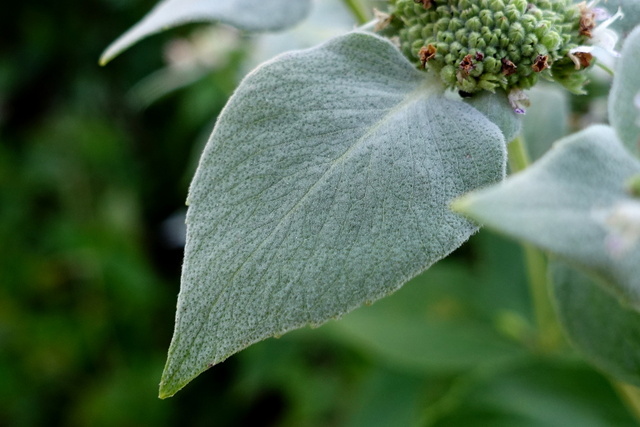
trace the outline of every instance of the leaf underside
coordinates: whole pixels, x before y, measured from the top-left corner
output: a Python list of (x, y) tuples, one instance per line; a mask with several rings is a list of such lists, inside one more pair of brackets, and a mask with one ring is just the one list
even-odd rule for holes
[(390, 42), (373, 35), (353, 32), (313, 49), (285, 54), (261, 66), (242, 82), (220, 117), (207, 146), (190, 190), (185, 257), (174, 336), (160, 387), (161, 398), (171, 396), (201, 372), (254, 342), (309, 324), (317, 325), (390, 293), (462, 244), (478, 228), (448, 209), (449, 202), (462, 194), (504, 178), (506, 149), (500, 130), (480, 113), (464, 103), (445, 99), (438, 83), (414, 68)]
[(275, 31), (291, 27), (306, 17), (312, 5), (310, 0), (210, 0), (162, 0), (140, 21), (111, 44), (100, 57), (100, 64), (104, 65), (132, 45), (149, 36), (180, 25), (197, 22), (221, 22), (248, 31), (262, 32), (267, 31)]

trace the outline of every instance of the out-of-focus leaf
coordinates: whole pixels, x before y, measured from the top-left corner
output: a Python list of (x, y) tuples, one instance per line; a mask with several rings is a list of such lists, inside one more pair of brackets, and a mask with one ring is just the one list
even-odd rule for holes
[(303, 25), (299, 25), (285, 31), (260, 35), (251, 44), (252, 51), (244, 67), (248, 71), (279, 54), (293, 50), (310, 48), (328, 40), (328, 39), (342, 35), (353, 30), (354, 26), (354, 17), (343, 0), (324, 0), (315, 2), (311, 12)]
[(545, 157), (523, 172), (513, 176), (501, 184), (467, 195), (455, 203), (455, 208), (487, 226), (555, 253), (602, 277), (633, 306), (640, 307), (640, 201), (631, 197), (625, 187), (625, 181), (640, 172), (640, 163), (627, 152), (618, 140), (613, 129), (607, 126), (594, 126), (560, 141)]
[(636, 26), (640, 24), (640, 2), (637, 0), (609, 0), (598, 3), (598, 7), (602, 7), (607, 9), (612, 14), (616, 13), (619, 8), (623, 11), (625, 17), (613, 23), (613, 28), (619, 31), (623, 37), (626, 37)]
[(560, 261), (556, 261), (549, 266), (552, 274), (556, 304), (561, 322), (571, 341), (580, 352), (590, 361), (607, 373), (612, 375), (625, 382), (640, 385), (640, 313), (628, 307), (623, 307), (615, 296), (605, 290), (590, 277)]
[(486, 426), (511, 427), (565, 427), (569, 426), (592, 427), (624, 426), (629, 427), (637, 425), (622, 405), (614, 391), (605, 379), (585, 366), (556, 362), (552, 363), (531, 362), (496, 372), (484, 372), (472, 377), (461, 378), (457, 384), (440, 403), (427, 408), (427, 425), (433, 427), (482, 427)]
[(474, 288), (478, 286), (478, 281), (465, 266), (453, 264), (439, 264), (406, 285), (394, 295), (376, 303), (371, 307), (363, 307), (345, 316), (341, 321), (329, 324), (324, 327), (343, 340), (345, 344), (362, 348), (381, 359), (396, 369), (401, 368), (411, 372), (453, 372), (477, 367), (484, 364), (499, 364), (522, 355), (521, 347), (499, 335), (490, 322), (482, 319), (472, 303)]
[(448, 203), (465, 192), (500, 180), (505, 174), (505, 144), (500, 130), (476, 110), (463, 103), (444, 99), (439, 83), (415, 69), (389, 41), (370, 34), (353, 33), (308, 50), (284, 54), (259, 68), (244, 80), (221, 115), (202, 158), (190, 190), (187, 239), (181, 291), (178, 302), (175, 332), (161, 386), (161, 396), (171, 396), (203, 370), (255, 342), (309, 324), (319, 324), (397, 290), (402, 284), (454, 250), (478, 228), (449, 210)]
[(127, 48), (144, 38), (151, 35), (186, 23), (219, 21), (249, 31), (274, 31), (293, 26), (304, 18), (309, 12), (311, 5), (310, 0), (200, 0), (163, 0), (139, 22), (110, 45), (101, 56), (100, 63), (104, 65)]
[(420, 420), (424, 407), (424, 394), (428, 382), (420, 376), (401, 374), (380, 369), (373, 372), (366, 380), (359, 394), (353, 401), (351, 406), (353, 411), (351, 416), (343, 425), (347, 427), (361, 427), (420, 426)]
[(567, 92), (558, 86), (540, 84), (536, 86), (528, 93), (531, 103), (523, 120), (523, 133), (530, 158), (533, 162), (538, 159), (551, 148), (552, 144), (569, 133), (568, 125), (569, 103)]
[(629, 150), (637, 156), (640, 156), (640, 55), (640, 27), (631, 33), (625, 42), (620, 58), (617, 63), (615, 76), (609, 98), (609, 119), (621, 140)]
[(504, 135), (505, 141), (510, 142), (520, 133), (522, 126), (522, 120), (514, 111), (507, 98), (507, 95), (502, 91), (495, 93), (491, 93), (486, 90), (481, 93), (477, 94), (470, 98), (465, 99), (465, 101), (484, 114), (491, 121), (499, 127)]

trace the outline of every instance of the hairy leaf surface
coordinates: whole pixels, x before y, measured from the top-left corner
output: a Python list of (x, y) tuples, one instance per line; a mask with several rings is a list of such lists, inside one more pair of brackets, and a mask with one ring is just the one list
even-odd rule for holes
[(110, 45), (101, 56), (100, 63), (105, 64), (130, 46), (151, 35), (186, 23), (219, 21), (249, 31), (274, 31), (290, 27), (302, 20), (309, 12), (311, 5), (311, 0), (163, 0), (140, 21)]
[(505, 145), (500, 130), (476, 110), (461, 102), (444, 99), (439, 83), (413, 67), (390, 42), (371, 34), (353, 33), (308, 50), (285, 54), (263, 65), (245, 79), (222, 113), (206, 148), (190, 190), (185, 258), (173, 340), (161, 385), (161, 396), (170, 396), (201, 372), (254, 342), (309, 324), (317, 325), (388, 294), (462, 244), (478, 228), (449, 210), (449, 202), (466, 191), (501, 180), (505, 172)]
[(640, 163), (627, 152), (618, 140), (613, 129), (607, 126), (594, 126), (586, 130), (561, 140), (546, 156), (525, 171), (510, 178), (501, 184), (469, 195), (456, 202), (455, 207), (481, 223), (519, 239), (524, 240), (561, 256), (600, 276), (636, 307), (640, 307), (640, 227), (638, 215), (640, 203), (626, 192), (625, 183), (633, 175), (640, 173)]

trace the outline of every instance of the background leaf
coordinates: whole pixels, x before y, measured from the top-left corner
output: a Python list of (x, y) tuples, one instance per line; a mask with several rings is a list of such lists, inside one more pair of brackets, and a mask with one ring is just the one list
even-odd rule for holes
[(640, 95), (640, 53), (640, 28), (636, 28), (625, 41), (621, 57), (617, 62), (615, 76), (609, 99), (609, 119), (611, 124), (616, 130), (620, 138), (630, 151), (640, 157), (640, 110), (635, 104), (634, 99)]
[(100, 63), (104, 65), (127, 48), (148, 36), (186, 23), (218, 21), (249, 31), (274, 31), (293, 26), (304, 18), (309, 12), (311, 5), (310, 0), (211, 0), (164, 0), (159, 3), (143, 19), (112, 43), (101, 56)]
[(640, 385), (640, 313), (628, 307), (623, 307), (615, 296), (605, 290), (590, 277), (560, 261), (556, 261), (550, 264), (556, 306), (561, 322), (574, 346), (589, 360), (605, 372), (631, 384)]
[(509, 142), (519, 135), (522, 127), (522, 119), (514, 111), (509, 102), (506, 93), (499, 91), (496, 93), (491, 93), (487, 91), (483, 91), (470, 98), (466, 98), (465, 101), (484, 114), (491, 121), (499, 127), (503, 133), (505, 141)]
[(523, 119), (523, 133), (529, 155), (532, 161), (539, 159), (543, 154), (547, 152), (556, 141), (568, 134), (569, 101), (566, 90), (558, 85), (538, 84), (528, 92), (531, 103)]
[(613, 130), (606, 126), (594, 126), (560, 141), (549, 154), (522, 173), (512, 176), (502, 184), (468, 195), (456, 203), (456, 208), (490, 227), (553, 252), (599, 275), (613, 285), (632, 304), (640, 306), (640, 232), (636, 237), (626, 215), (628, 207), (638, 203), (625, 191), (625, 181), (640, 171), (640, 163), (630, 155), (618, 141)]
[(449, 393), (449, 399), (442, 399), (441, 404), (433, 405), (426, 410), (428, 422), (422, 424), (435, 427), (482, 427), (486, 426), (507, 427), (557, 427), (576, 426), (585, 427), (634, 426), (638, 423), (625, 411), (607, 380), (580, 362), (558, 362), (551, 364), (546, 360), (531, 360), (526, 362), (497, 370), (481, 372), (473, 378), (468, 377), (456, 384)]
[(482, 365), (503, 363), (523, 355), (522, 349), (516, 342), (507, 339), (496, 331), (491, 319), (481, 315), (481, 308), (477, 300), (486, 284), (478, 282), (478, 272), (472, 272), (467, 264), (443, 260), (423, 274), (404, 286), (395, 294), (378, 302), (371, 307), (362, 307), (345, 316), (340, 322), (332, 322), (325, 326), (325, 330), (331, 330), (347, 344), (359, 346), (366, 350), (366, 354), (373, 354), (388, 361), (397, 367), (403, 367), (409, 372), (441, 373), (468, 370)]
[(202, 158), (190, 191), (187, 242), (174, 336), (161, 386), (161, 396), (170, 396), (203, 370), (254, 342), (308, 324), (318, 324), (388, 294), (460, 245), (478, 228), (448, 210), (448, 202), (467, 191), (502, 179), (505, 171), (505, 146), (500, 130), (477, 111), (463, 103), (444, 99), (440, 85), (413, 67), (391, 43), (376, 36), (354, 32), (313, 49), (282, 55), (250, 74), (240, 86), (222, 114)]

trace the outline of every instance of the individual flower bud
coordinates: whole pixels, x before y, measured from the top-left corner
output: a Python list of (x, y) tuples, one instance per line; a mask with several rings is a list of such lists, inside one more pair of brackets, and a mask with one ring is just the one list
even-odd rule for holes
[(507, 18), (508, 18), (510, 22), (515, 22), (519, 21), (522, 15), (522, 14), (517, 8), (514, 4), (509, 4), (505, 10), (505, 14)]
[(489, 10), (481, 10), (479, 14), (479, 18), (483, 26), (488, 27), (492, 27), (494, 24), (493, 17), (493, 13)]
[(550, 31), (543, 35), (540, 41), (549, 51), (553, 51), (557, 50), (562, 43), (562, 39), (557, 32)]
[(525, 30), (523, 26), (519, 22), (515, 22), (509, 27), (508, 35), (510, 42), (517, 45), (521, 45), (524, 40), (525, 36)]
[(490, 9), (495, 12), (501, 11), (503, 10), (505, 6), (503, 1), (501, 0), (492, 0), (490, 5)]
[(465, 25), (465, 29), (471, 32), (478, 32), (483, 26), (483, 25), (479, 17), (475, 16), (466, 21)]

